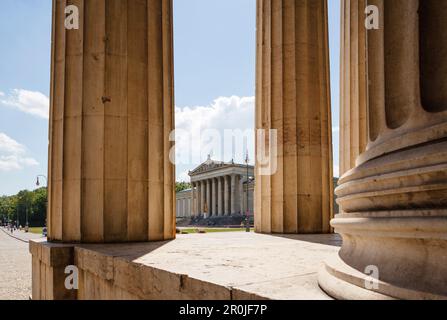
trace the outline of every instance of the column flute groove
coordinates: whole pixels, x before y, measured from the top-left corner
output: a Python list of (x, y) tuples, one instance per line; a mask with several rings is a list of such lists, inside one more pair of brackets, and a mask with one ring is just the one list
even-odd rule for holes
[[(329, 222), (333, 214), (332, 204), (333, 194), (331, 125), (330, 108), (329, 57), (327, 22), (327, 4), (325, 0), (306, 1), (302, 0), (286, 1), (258, 0), (257, 74), (256, 129), (277, 130), (277, 171), (271, 175), (263, 176), (256, 172), (255, 221), (256, 231), (263, 233), (328, 233), (332, 231)], [(265, 152), (258, 143), (256, 150)], [(257, 163), (257, 172), (262, 164)]]
[(56, 0), (53, 4), (53, 11), (50, 122), (48, 224), (50, 241), (77, 242), (93, 243), (162, 240), (175, 238), (175, 210), (174, 167), (169, 160), (169, 152), (172, 146), (168, 136), (173, 128), (172, 13), (171, 0), (150, 0), (134, 1), (102, 0), (92, 1), (76, 0), (72, 1), (80, 10), (80, 30), (65, 30), (65, 1)]
[[(447, 299), (447, 265), (438, 259), (442, 256), (447, 256), (447, 200), (445, 196), (447, 192), (447, 111), (435, 113), (427, 112), (421, 105), (420, 71), (421, 53), (418, 47), (437, 32), (440, 23), (447, 28), (447, 7), (436, 1), (430, 2), (423, 1), (425, 8), (418, 0), (396, 1), (377, 0), (369, 3), (378, 4), (381, 18), (379, 30), (367, 30), (367, 76), (369, 80), (367, 108), (370, 119), (368, 130), (370, 140), (364, 152), (359, 155), (355, 166), (341, 178), (336, 193), (342, 213), (330, 222), (343, 239), (343, 246), (338, 256), (328, 261), (320, 273), (319, 284), (331, 296), (344, 299), (403, 299), (408, 300), (431, 299)], [(363, 271), (372, 265), (380, 270), (380, 285), (370, 290), (360, 283), (364, 283)], [(446, 71), (433, 64), (431, 79), (446, 78)], [(443, 51), (444, 42), (430, 40), (430, 52)], [(344, 51), (360, 39), (358, 34), (348, 42), (343, 42)], [(355, 85), (356, 78), (345, 78), (343, 87)], [(445, 17), (429, 28), (424, 23), (435, 20), (437, 15)], [(350, 18), (350, 11), (344, 10), (345, 20)], [(351, 5), (359, 0), (347, 0)]]

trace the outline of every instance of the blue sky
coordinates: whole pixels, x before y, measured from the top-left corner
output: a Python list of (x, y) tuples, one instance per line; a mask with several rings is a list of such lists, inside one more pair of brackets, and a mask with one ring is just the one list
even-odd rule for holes
[[(174, 0), (176, 114), (178, 127), (190, 131), (189, 119), (220, 128), (239, 126), (249, 130), (252, 126), (255, 79), (255, 0)], [(48, 103), (50, 66), (51, 4), (51, 0), (0, 0), (0, 194), (13, 194), (23, 189), (35, 189), (35, 175), (47, 173), (47, 151), (48, 121), (45, 116)], [(339, 56), (340, 9), (338, 0), (329, 0), (329, 18), (333, 112), (333, 126), (338, 128)], [(188, 164), (178, 164), (177, 169), (179, 180), (185, 180), (187, 171), (198, 163)], [(338, 132), (334, 132), (334, 160), (338, 165)], [(232, 154), (224, 150), (221, 159), (229, 161), (231, 157), (242, 159), (244, 154)], [(203, 160), (204, 154), (196, 162)]]

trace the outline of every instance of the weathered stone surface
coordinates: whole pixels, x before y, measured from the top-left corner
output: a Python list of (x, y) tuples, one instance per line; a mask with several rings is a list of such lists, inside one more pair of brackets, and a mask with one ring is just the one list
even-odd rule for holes
[(272, 162), (277, 161), (277, 171), (270, 175), (261, 175), (259, 171), (262, 166), (261, 159), (257, 158), (255, 197), (255, 223), (257, 232), (282, 234), (293, 233), (332, 233), (329, 221), (333, 217), (332, 130), (331, 121), (327, 8), (326, 0), (303, 1), (305, 0), (286, 1), (258, 0), (257, 17), (257, 51), (256, 128), (266, 130), (264, 143), (257, 141), (258, 153), (269, 155), (268, 150), (273, 143), (270, 138), (270, 130), (277, 130), (277, 157)]
[(365, 151), (368, 142), (367, 121), (367, 88), (366, 41), (365, 14), (363, 12), (367, 5), (367, 0), (356, 0), (354, 1), (342, 1), (341, 43), (343, 52), (341, 62), (341, 66), (340, 111), (340, 162), (339, 167), (340, 175), (342, 175), (355, 166), (355, 161), (360, 154)]
[[(317, 282), (317, 274), (323, 260), (335, 255), (341, 243), (337, 235), (319, 235), (280, 237), (238, 232), (234, 233), (179, 235), (177, 240), (169, 242), (130, 244), (96, 245), (74, 245), (74, 263), (80, 270), (79, 288), (76, 298), (93, 300), (108, 299), (142, 299), (155, 300), (190, 299), (194, 300), (211, 299), (223, 300), (242, 299), (330, 299), (319, 288)], [(52, 248), (52, 244), (37, 242), (32, 247), (42, 251)], [(53, 299), (51, 295), (35, 295), (41, 299)]]
[[(442, 59), (432, 51), (446, 52), (446, 45), (442, 41), (439, 26), (447, 26), (446, 6), (437, 1), (372, 1), (380, 8), (380, 29), (367, 31), (367, 76), (369, 80), (367, 109), (369, 122), (368, 131), (368, 144), (365, 151), (359, 156), (355, 167), (345, 173), (340, 179), (336, 192), (342, 213), (331, 222), (335, 230), (342, 235), (344, 241), (338, 259), (327, 263), (321, 274), (320, 284), (330, 294), (338, 298), (348, 298), (447, 299), (447, 142), (447, 100), (426, 87), (427, 83), (441, 88), (447, 75), (445, 67), (445, 54)], [(371, 265), (379, 271), (378, 286), (366, 287), (363, 274)], [(345, 20), (362, 13), (361, 0), (344, 0), (344, 7), (357, 8), (358, 12), (344, 10)], [(361, 40), (360, 32), (350, 43), (344, 41), (343, 60), (349, 59), (347, 47)], [(357, 78), (344, 78), (344, 87), (356, 85)], [(427, 99), (427, 93), (437, 97), (433, 100)], [(426, 57), (434, 58), (431, 62)]]
[(50, 122), (48, 238), (52, 241), (94, 243), (146, 241), (157, 241), (175, 238), (175, 212), (174, 167), (169, 158), (170, 149), (174, 146), (168, 137), (174, 128), (172, 23), (172, 0), (150, 0), (134, 1), (106, 0), (88, 1), (74, 0), (73, 4), (78, 6), (81, 18), (79, 30), (68, 30), (64, 27), (65, 13), (65, 1), (54, 1)]
[(32, 300), (73, 300), (77, 298), (77, 292), (73, 290), (67, 290), (65, 287), (65, 281), (66, 277), (65, 270), (67, 266), (74, 265), (74, 246), (72, 245), (49, 243), (45, 239), (31, 240), (29, 243), (29, 249), (32, 256)]

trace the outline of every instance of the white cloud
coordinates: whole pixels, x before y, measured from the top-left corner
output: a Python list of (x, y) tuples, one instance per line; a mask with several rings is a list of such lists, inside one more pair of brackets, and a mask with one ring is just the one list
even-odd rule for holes
[(333, 175), (334, 177), (338, 177), (340, 176), (339, 171), (339, 165), (335, 164), (334, 163), (333, 170)]
[(190, 180), (190, 178), (188, 174), (188, 170), (186, 171), (184, 171), (178, 175), (177, 174), (176, 181), (181, 182), (189, 182)]
[[(231, 97), (220, 97), (213, 101), (212, 105), (206, 106), (185, 107), (183, 108), (176, 107), (176, 147), (177, 181), (189, 181), (188, 170), (192, 169), (207, 159), (207, 154), (211, 153), (214, 160), (225, 161), (229, 161), (233, 158), (237, 163), (243, 163), (247, 149), (252, 163), (254, 158), (254, 127), (255, 97), (243, 97), (233, 96)], [(244, 133), (251, 132), (253, 136), (247, 135), (247, 144), (243, 145), (240, 140), (236, 148), (232, 147), (231, 140), (227, 146), (228, 141), (224, 137), (224, 130), (238, 130)], [(220, 134), (220, 139), (215, 139), (211, 145), (206, 139), (214, 134), (207, 135), (203, 133), (208, 130), (212, 130)], [(338, 137), (339, 127), (335, 126), (332, 129), (334, 134), (335, 140), (338, 141)], [(334, 176), (339, 177), (339, 167), (336, 160), (334, 167)]]
[(25, 146), (19, 143), (5, 134), (0, 132), (0, 171), (7, 171), (20, 170), (26, 167), (36, 166), (40, 164), (36, 160), (32, 158), (27, 155), (27, 150)]
[(3, 97), (0, 101), (3, 105), (11, 107), (23, 112), (42, 118), (47, 119), (49, 118), (49, 98), (43, 94), (39, 92), (35, 91), (30, 91), (22, 89), (14, 89), (10, 94), (6, 95), (4, 93), (0, 93), (0, 97)]
[[(184, 164), (197, 165), (206, 160), (207, 154), (211, 154), (214, 160), (229, 161), (234, 158), (236, 162), (243, 162), (247, 148), (250, 152), (250, 158), (253, 159), (254, 143), (254, 97), (241, 97), (233, 96), (231, 97), (218, 97), (210, 106), (200, 106), (180, 108), (176, 107), (176, 157), (177, 161)], [(244, 146), (244, 135), (233, 148), (231, 139), (226, 138), (225, 135), (230, 129), (233, 132), (239, 131), (247, 136), (246, 143)], [(217, 136), (212, 142), (209, 140), (217, 134), (221, 135), (218, 139)]]
[(0, 153), (21, 154), (25, 153), (25, 147), (5, 134), (4, 133), (0, 133)]

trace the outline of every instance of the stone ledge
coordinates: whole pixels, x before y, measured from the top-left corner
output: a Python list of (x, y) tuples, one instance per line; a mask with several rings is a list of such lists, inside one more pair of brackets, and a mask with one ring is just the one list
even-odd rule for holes
[[(228, 300), (267, 299), (304, 300), (332, 299), (318, 287), (317, 274), (324, 261), (337, 254), (341, 241), (337, 235), (273, 236), (239, 232), (227, 233), (180, 235), (177, 240), (153, 243), (120, 244), (108, 245), (74, 245), (74, 262), (80, 270), (80, 286), (77, 299), (125, 299), (198, 300), (205, 299)], [(43, 246), (49, 246), (53, 248), (52, 244), (39, 244)]]

